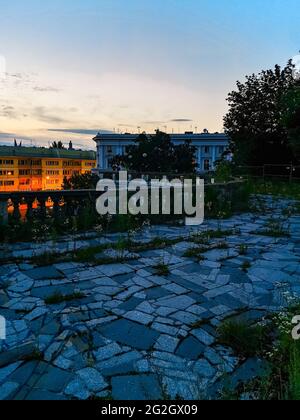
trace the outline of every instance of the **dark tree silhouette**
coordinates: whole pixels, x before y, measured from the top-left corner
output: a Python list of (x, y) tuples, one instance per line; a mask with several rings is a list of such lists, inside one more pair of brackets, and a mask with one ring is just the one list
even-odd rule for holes
[(169, 135), (158, 130), (154, 136), (148, 136), (144, 133), (139, 136), (135, 141), (135, 145), (128, 147), (127, 153), (123, 156), (119, 155), (113, 158), (111, 162), (112, 167), (116, 170), (123, 168), (129, 170), (141, 172), (157, 172), (194, 173), (196, 165), (194, 158), (195, 150), (188, 141), (184, 145), (174, 146)]
[(292, 155), (288, 142), (287, 130), (282, 121), (282, 97), (296, 84), (293, 75), (294, 66), (290, 60), (283, 70), (280, 66), (276, 65), (274, 69), (260, 72), (258, 75), (247, 76), (245, 83), (237, 82), (237, 90), (230, 93), (228, 97), (229, 111), (224, 120), (225, 131), (231, 138), (231, 147), (234, 152), (235, 160), (238, 164), (253, 165), (257, 165), (265, 163), (286, 163), (291, 161)]
[(90, 173), (87, 173), (83, 174), (74, 174), (71, 178), (67, 179), (65, 176), (62, 187), (65, 190), (78, 190), (91, 189), (95, 189), (98, 181), (99, 181), (99, 177), (97, 175)]
[(65, 147), (61, 141), (57, 141), (59, 142), (54, 141), (51, 146), (52, 149), (65, 149)]
[(287, 93), (283, 98), (282, 103), (282, 110), (283, 114), (282, 121), (288, 132), (288, 140), (292, 150), (297, 162), (300, 162), (300, 81), (298, 81), (293, 89), (290, 89)]

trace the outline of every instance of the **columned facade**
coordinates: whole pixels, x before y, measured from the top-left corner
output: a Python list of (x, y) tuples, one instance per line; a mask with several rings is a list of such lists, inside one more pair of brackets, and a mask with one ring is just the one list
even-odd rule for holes
[[(182, 144), (187, 140), (191, 141), (191, 144), (196, 147), (196, 151), (195, 158), (197, 162), (199, 172), (206, 172), (215, 169), (215, 163), (227, 149), (229, 144), (229, 138), (224, 134), (220, 133), (212, 134), (206, 133), (200, 134), (186, 133), (184, 134), (174, 134), (170, 135), (171, 139), (175, 146)], [(124, 155), (126, 152), (126, 147), (134, 144), (134, 142), (139, 135), (137, 134), (103, 134), (99, 133), (94, 139), (97, 145), (97, 170), (100, 171), (111, 170), (110, 162), (113, 157), (117, 155)]]

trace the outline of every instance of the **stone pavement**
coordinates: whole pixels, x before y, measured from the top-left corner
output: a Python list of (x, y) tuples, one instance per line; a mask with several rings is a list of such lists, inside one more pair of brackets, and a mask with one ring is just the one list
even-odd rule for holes
[[(250, 378), (261, 372), (261, 363), (257, 360), (242, 361), (233, 356), (231, 349), (217, 345), (216, 328), (226, 318), (236, 316), (253, 321), (260, 320), (269, 312), (278, 310), (287, 303), (290, 295), (300, 296), (300, 215), (285, 216), (285, 226), (290, 230), (291, 236), (276, 238), (260, 234), (268, 219), (282, 218), (282, 212), (293, 205), (291, 201), (265, 198), (266, 214), (241, 214), (224, 221), (208, 220), (200, 228), (201, 232), (219, 227), (233, 230), (227, 237), (215, 241), (227, 242), (228, 248), (217, 247), (203, 254), (205, 259), (201, 262), (182, 256), (191, 246), (191, 228), (160, 226), (139, 234), (139, 241), (148, 241), (154, 237), (172, 238), (181, 237), (185, 239), (162, 250), (151, 250), (139, 253), (138, 258), (122, 264), (99, 265), (69, 262), (56, 264), (49, 267), (37, 267), (25, 262), (36, 248), (34, 244), (19, 244), (9, 251), (16, 256), (25, 258), (24, 263), (0, 265), (0, 314), (7, 319), (7, 339), (0, 342), (0, 399), (80, 399), (97, 398), (130, 399), (159, 399), (180, 397), (186, 399), (217, 398), (225, 375), (232, 385)], [(72, 300), (50, 305), (46, 303), (48, 298), (58, 294), (68, 296), (80, 291)], [(164, 277), (156, 275), (154, 266), (162, 261), (170, 267), (170, 275)], [(92, 237), (78, 242), (76, 246), (94, 245), (102, 240)], [(69, 246), (66, 240), (55, 245), (62, 250)], [(117, 240), (117, 235), (111, 235), (104, 240), (112, 243)], [(52, 244), (43, 244), (41, 252)], [(247, 245), (247, 254), (240, 252)], [(246, 261), (248, 270), (243, 270)]]

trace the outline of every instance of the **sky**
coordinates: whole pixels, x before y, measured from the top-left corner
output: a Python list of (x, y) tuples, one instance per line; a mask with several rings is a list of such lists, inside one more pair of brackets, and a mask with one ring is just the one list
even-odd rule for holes
[(94, 148), (93, 135), (100, 131), (138, 132), (138, 130), (152, 132), (157, 128), (170, 132), (201, 131), (205, 128), (212, 132), (222, 131), (224, 116), (227, 110), (226, 96), (235, 88), (237, 80), (243, 80), (245, 75), (272, 67), (277, 63), (283, 65), (300, 51), (300, 15), (299, 0), (43, 0), (0, 0), (0, 144), (10, 144), (15, 137), (27, 145), (45, 145), (54, 140), (73, 141), (74, 145), (85, 149)]

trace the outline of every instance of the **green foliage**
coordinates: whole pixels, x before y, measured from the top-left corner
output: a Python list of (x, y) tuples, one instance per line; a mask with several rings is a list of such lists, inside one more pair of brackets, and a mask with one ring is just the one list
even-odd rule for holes
[(240, 244), (238, 248), (239, 254), (240, 255), (246, 255), (248, 251), (248, 246), (245, 244)]
[(250, 357), (259, 356), (269, 341), (267, 328), (260, 325), (250, 325), (246, 322), (229, 320), (222, 323), (218, 329), (218, 340), (220, 344), (227, 346), (233, 349), (237, 356), (249, 358)]
[(39, 266), (48, 266), (57, 262), (62, 256), (62, 254), (53, 252), (54, 253), (49, 252), (45, 252), (45, 253), (38, 255), (32, 257), (30, 261), (31, 263), (36, 265)]
[(261, 179), (256, 180), (249, 180), (247, 184), (251, 194), (257, 194), (270, 195), (290, 198), (296, 200), (300, 200), (300, 182), (272, 181), (264, 181)]
[(168, 265), (164, 263), (159, 263), (153, 267), (155, 270), (155, 274), (159, 276), (165, 276), (165, 277), (169, 275), (170, 273), (170, 269)]
[(270, 366), (270, 370), (269, 374), (264, 381), (258, 381), (248, 384), (248, 388), (250, 392), (254, 391), (257, 395), (257, 399), (268, 400), (300, 400), (300, 341), (294, 340), (291, 333), (292, 327), (291, 321), (295, 315), (299, 315), (300, 304), (292, 304), (289, 308), (273, 316), (272, 323), (270, 327), (270, 336), (271, 344), (265, 347), (263, 352), (266, 359)]
[(288, 131), (288, 137), (289, 143), (293, 151), (294, 155), (298, 162), (300, 162), (300, 85), (298, 82), (298, 85), (291, 89), (286, 93), (282, 99), (282, 110), (283, 114), (282, 118), (282, 122)]
[(50, 148), (53, 149), (65, 149), (65, 147), (62, 142), (63, 141), (54, 141), (51, 146)]
[(229, 182), (231, 179), (232, 181), (232, 166), (231, 162), (225, 161), (220, 161), (217, 165), (217, 167), (215, 173), (215, 178), (216, 182)]
[(91, 173), (86, 173), (84, 174), (74, 174), (71, 178), (67, 179), (65, 176), (62, 186), (63, 190), (94, 190), (100, 178), (96, 175)]
[(234, 152), (234, 159), (240, 165), (258, 165), (266, 163), (285, 163), (290, 162), (292, 157), (289, 147), (287, 132), (285, 127), (282, 122), (282, 97), (295, 85), (295, 81), (293, 77), (293, 65), (291, 60), (284, 69), (277, 65), (274, 69), (263, 71), (256, 75), (247, 76), (245, 83), (238, 82), (236, 91), (231, 92), (228, 97), (229, 111), (224, 120), (225, 130), (230, 137), (232, 142), (231, 147)]
[(251, 263), (248, 261), (244, 261), (242, 264), (241, 269), (245, 272), (247, 272), (251, 267)]
[(270, 219), (267, 223), (264, 229), (258, 231), (253, 233), (261, 235), (266, 236), (268, 236), (276, 238), (286, 237), (290, 237), (290, 234), (288, 230), (285, 225), (286, 223), (287, 222), (275, 219)]
[(136, 171), (140, 173), (162, 172), (171, 173), (194, 173), (196, 167), (196, 163), (194, 157), (196, 149), (188, 142), (179, 146), (174, 146), (169, 135), (158, 130), (154, 136), (148, 136), (145, 134), (141, 134), (136, 140), (134, 145), (129, 147), (126, 156), (116, 156), (111, 162), (113, 168), (118, 169), (122, 167), (132, 171)]
[(65, 302), (70, 302), (70, 301), (82, 299), (86, 297), (86, 295), (80, 292), (78, 292), (68, 295), (64, 295), (60, 293), (56, 293), (46, 298), (45, 299), (45, 303), (48, 305), (52, 305), (59, 304)]
[(199, 246), (189, 248), (184, 254), (183, 256), (187, 258), (194, 258), (199, 261), (205, 260), (203, 259), (205, 258), (201, 254), (208, 251), (210, 249), (203, 247)]

